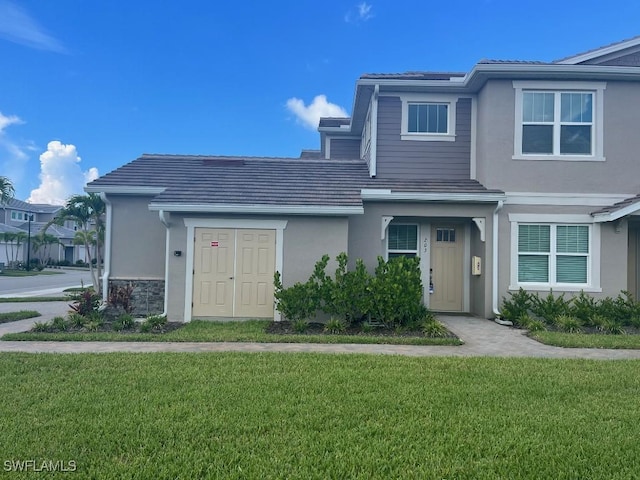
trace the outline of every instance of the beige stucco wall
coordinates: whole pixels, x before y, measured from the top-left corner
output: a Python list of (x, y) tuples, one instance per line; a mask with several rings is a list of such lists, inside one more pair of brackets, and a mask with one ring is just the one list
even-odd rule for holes
[(165, 228), (160, 221), (157, 212), (153, 212), (148, 209), (148, 204), (152, 197), (121, 195), (108, 195), (108, 199), (111, 203), (112, 212), (111, 239), (111, 259), (109, 269), (111, 278), (130, 279), (164, 279), (165, 265)]
[(630, 82), (608, 81), (604, 93), (604, 141), (603, 150), (606, 162), (540, 160), (514, 160), (515, 100), (515, 91), (512, 80), (490, 80), (477, 95), (477, 140), (476, 157), (477, 179), (489, 188), (497, 188), (507, 192), (521, 192), (634, 193), (640, 192), (640, 137), (637, 133), (637, 127), (640, 123), (640, 85)]
[[(254, 216), (240, 216), (226, 215), (218, 217), (199, 215), (186, 215), (189, 218), (219, 218), (243, 220), (286, 220), (287, 224), (283, 234), (283, 246), (284, 250), (282, 274), (283, 285), (289, 286), (297, 282), (305, 282), (311, 274), (315, 264), (324, 254), (329, 254), (333, 260), (337, 254), (348, 249), (348, 218), (331, 217), (280, 216), (276, 217)], [(172, 213), (170, 217), (170, 249), (168, 284), (168, 315), (171, 320), (184, 321), (186, 282), (187, 276), (191, 274), (193, 266), (187, 264), (187, 228), (184, 223), (185, 215)], [(328, 265), (328, 272), (336, 269), (333, 261)], [(182, 251), (180, 257), (173, 255), (176, 250)]]
[[(469, 276), (468, 293), (469, 312), (480, 316), (489, 317), (492, 309), (491, 304), (492, 258), (491, 241), (492, 217), (496, 204), (459, 204), (400, 202), (391, 203), (373, 202), (365, 202), (365, 214), (349, 217), (349, 256), (352, 266), (356, 258), (362, 258), (371, 272), (376, 267), (378, 255), (384, 256), (386, 244), (381, 238), (382, 216), (393, 216), (395, 222), (405, 222), (427, 224), (445, 220), (456, 221), (469, 226), (470, 237), (468, 257), (479, 256), (482, 260), (482, 273), (479, 277)], [(470, 218), (479, 217), (485, 219), (485, 242), (481, 242), (479, 231)], [(428, 277), (425, 267), (423, 267), (423, 282), (427, 287)], [(464, 274), (468, 276), (472, 265), (464, 264)], [(427, 244), (427, 252), (422, 251), (420, 256), (427, 256), (430, 248)], [(425, 244), (419, 247), (424, 250)], [(421, 265), (426, 264), (421, 260)]]

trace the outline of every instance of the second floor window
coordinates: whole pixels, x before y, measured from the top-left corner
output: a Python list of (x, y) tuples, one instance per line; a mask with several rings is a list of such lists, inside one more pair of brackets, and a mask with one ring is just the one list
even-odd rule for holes
[(408, 106), (408, 133), (415, 133), (448, 134), (448, 105), (440, 103), (410, 103)]
[(524, 91), (522, 99), (522, 154), (578, 155), (592, 155), (593, 121), (593, 94), (589, 92), (552, 92)]

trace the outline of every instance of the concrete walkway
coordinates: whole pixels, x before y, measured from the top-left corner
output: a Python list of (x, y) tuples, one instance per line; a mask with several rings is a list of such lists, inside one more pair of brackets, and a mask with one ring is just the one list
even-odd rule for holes
[[(466, 343), (461, 346), (422, 346), (400, 345), (258, 343), (238, 342), (218, 342), (212, 343), (178, 342), (20, 342), (0, 341), (0, 352), (59, 353), (155, 352), (309, 352), (332, 353), (358, 353), (415, 356), (455, 356), (459, 357), (472, 356), (564, 358), (607, 359), (640, 359), (640, 350), (565, 348), (546, 346), (526, 337), (523, 331), (499, 325), (489, 320), (463, 316), (441, 316), (440, 320)], [(0, 325), (0, 335), (28, 330), (37, 321), (47, 321), (57, 315), (65, 315), (68, 310), (67, 302), (40, 302), (16, 304), (0, 304), (0, 312), (23, 310), (36, 310), (43, 314), (39, 317)]]

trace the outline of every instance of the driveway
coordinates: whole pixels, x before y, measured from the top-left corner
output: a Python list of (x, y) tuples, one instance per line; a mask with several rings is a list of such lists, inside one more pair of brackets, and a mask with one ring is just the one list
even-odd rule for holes
[(59, 293), (68, 287), (89, 286), (92, 284), (91, 276), (88, 270), (60, 269), (49, 269), (44, 271), (56, 272), (56, 274), (48, 275), (39, 275), (20, 277), (11, 277), (0, 275), (0, 298), (5, 297), (15, 297), (44, 296)]

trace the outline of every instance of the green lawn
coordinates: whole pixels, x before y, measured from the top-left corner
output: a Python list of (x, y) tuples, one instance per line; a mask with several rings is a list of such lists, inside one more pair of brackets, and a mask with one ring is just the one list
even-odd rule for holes
[(541, 331), (528, 334), (530, 337), (542, 343), (554, 346), (576, 348), (595, 348), (618, 349), (640, 349), (640, 335), (616, 335), (594, 334), (573, 334), (557, 332)]
[(68, 296), (57, 296), (55, 297), (18, 297), (0, 298), (0, 303), (27, 303), (42, 302), (65, 301), (71, 301)]
[[(182, 478), (266, 478), (323, 479), (327, 478), (506, 479), (624, 479), (635, 478), (640, 470), (637, 430), (640, 418), (638, 361), (605, 361), (479, 358), (417, 358), (389, 356), (296, 354), (162, 354), (53, 355), (5, 354), (0, 355), (0, 426), (0, 449), (4, 462), (23, 460), (76, 462), (76, 478)], [(9, 478), (28, 478), (12, 472)], [(46, 474), (31, 474), (31, 478), (44, 478)]]
[(60, 271), (44, 270), (40, 271), (36, 270), (32, 270), (28, 271), (24, 270), (3, 270), (0, 275), (8, 277), (20, 277), (40, 275), (52, 275), (61, 274), (65, 272)]
[(269, 321), (215, 322), (194, 320), (183, 327), (165, 334), (139, 333), (130, 334), (113, 332), (81, 333), (18, 333), (3, 335), (2, 340), (68, 341), (149, 341), (178, 342), (258, 342), (281, 343), (375, 343), (425, 345), (458, 345), (462, 343), (456, 338), (396, 337), (335, 335), (280, 335), (264, 333)]
[(12, 312), (0, 313), (0, 323), (6, 323), (24, 319), (32, 318), (37, 317), (41, 315), (39, 312), (31, 310), (19, 310), (21, 311)]

